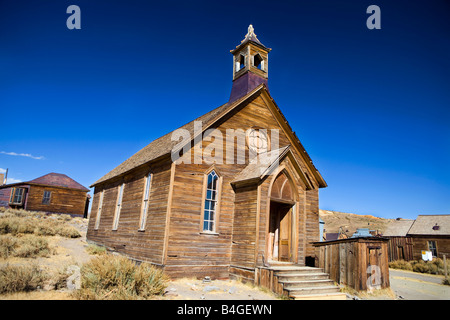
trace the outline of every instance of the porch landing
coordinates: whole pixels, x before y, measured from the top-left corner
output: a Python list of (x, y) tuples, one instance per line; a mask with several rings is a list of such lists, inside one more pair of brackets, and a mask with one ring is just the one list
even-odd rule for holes
[(346, 300), (346, 294), (341, 292), (339, 287), (329, 278), (329, 274), (323, 272), (322, 268), (302, 266), (291, 263), (283, 262), (269, 262), (268, 266), (258, 268), (257, 271), (256, 283), (271, 290), (276, 293), (287, 296), (291, 299), (300, 300), (306, 299), (315, 300)]

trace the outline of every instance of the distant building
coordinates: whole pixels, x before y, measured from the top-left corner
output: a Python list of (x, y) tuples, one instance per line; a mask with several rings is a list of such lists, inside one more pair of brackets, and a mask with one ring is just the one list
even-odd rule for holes
[(400, 260), (417, 260), (422, 258), (422, 251), (431, 251), (433, 257), (437, 257), (441, 258), (444, 254), (450, 256), (450, 215), (419, 215), (416, 220), (398, 219), (390, 223), (382, 236), (389, 238), (388, 248), (389, 256), (389, 261)]
[(50, 173), (30, 181), (1, 185), (0, 188), (0, 207), (12, 208), (55, 213), (65, 213), (82, 216), (86, 217), (89, 201), (88, 189), (66, 175), (57, 173)]
[(441, 258), (444, 254), (450, 257), (450, 215), (419, 215), (409, 230), (407, 235), (413, 239), (413, 259), (421, 259), (422, 255), (422, 251), (431, 251), (433, 257), (437, 257)]
[(371, 233), (371, 232), (372, 231), (367, 228), (358, 228), (354, 234), (353, 234), (351, 238), (365, 237), (369, 237), (374, 236)]

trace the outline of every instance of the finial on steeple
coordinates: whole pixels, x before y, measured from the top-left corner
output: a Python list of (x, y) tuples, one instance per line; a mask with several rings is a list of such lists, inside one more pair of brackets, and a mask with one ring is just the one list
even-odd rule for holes
[(248, 32), (246, 36), (244, 37), (248, 38), (246, 37), (251, 37), (253, 35), (257, 36), (256, 35), (255, 33), (254, 35), (254, 29), (251, 23), (248, 28)]
[(248, 28), (248, 31), (244, 38), (241, 42), (242, 43), (246, 41), (246, 40), (250, 40), (255, 41), (259, 43), (260, 43), (258, 39), (257, 38), (256, 34), (254, 33), (254, 29), (252, 24), (250, 24)]

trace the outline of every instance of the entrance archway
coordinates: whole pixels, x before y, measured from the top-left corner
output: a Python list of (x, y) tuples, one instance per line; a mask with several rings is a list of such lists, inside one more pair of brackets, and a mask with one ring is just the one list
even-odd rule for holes
[(294, 257), (294, 243), (295, 237), (293, 228), (294, 222), (294, 217), (295, 195), (294, 190), (288, 177), (284, 171), (282, 171), (273, 182), (269, 198), (270, 204), (270, 208), (269, 227), (267, 239), (267, 255), (269, 261), (291, 261)]

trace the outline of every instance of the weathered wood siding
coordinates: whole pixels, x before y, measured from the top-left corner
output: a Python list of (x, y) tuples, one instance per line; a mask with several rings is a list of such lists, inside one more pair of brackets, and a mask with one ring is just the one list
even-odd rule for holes
[(232, 248), (233, 252), (231, 264), (236, 267), (254, 268), (255, 264), (255, 253), (256, 231), (257, 209), (257, 186), (250, 186), (252, 187), (242, 188), (236, 191), (234, 225), (233, 229)]
[(409, 261), (413, 259), (413, 242), (411, 237), (406, 237), (400, 236), (396, 237), (386, 237), (389, 239), (388, 244), (388, 248), (389, 262), (397, 260), (404, 260)]
[[(79, 190), (62, 188), (47, 186), (43, 186), (31, 185), (28, 190), (26, 202), (26, 210), (39, 211), (58, 213), (65, 213), (83, 216), (85, 209), (87, 197), (87, 192)], [(51, 191), (50, 204), (42, 204), (44, 191)]]
[[(325, 273), (329, 274), (331, 279), (342, 285), (347, 286), (359, 291), (369, 289), (366, 281), (377, 280), (371, 285), (379, 285), (379, 288), (385, 288), (389, 287), (389, 273), (388, 260), (387, 239), (373, 238), (352, 238), (333, 241), (317, 242), (314, 244), (319, 268), (323, 268)], [(375, 273), (379, 271), (379, 279), (371, 276)], [(375, 271), (373, 267), (369, 268), (369, 266), (375, 266), (375, 268), (380, 268)]]
[(437, 253), (438, 257), (442, 259), (444, 254), (448, 257), (450, 257), (450, 236), (426, 236), (428, 235), (421, 236), (415, 235), (411, 236), (413, 243), (413, 259), (418, 260), (422, 259), (422, 251), (428, 251), (429, 249), (428, 245), (428, 241), (435, 241), (436, 245)]
[(313, 266), (314, 262), (315, 249), (312, 243), (320, 240), (319, 219), (319, 210), (318, 189), (311, 190), (306, 191), (305, 226), (305, 232), (304, 236), (305, 246), (305, 252), (304, 254), (307, 264)]
[[(171, 172), (169, 163), (163, 163), (137, 169), (122, 177), (95, 187), (94, 195), (88, 228), (87, 239), (92, 242), (105, 246), (135, 259), (150, 262), (157, 265), (162, 265), (165, 236), (167, 204)], [(150, 169), (152, 173), (152, 187), (150, 191), (149, 206), (145, 230), (139, 232), (139, 224), (142, 207), (145, 179)], [(113, 220), (117, 202), (118, 188), (124, 182), (124, 187), (122, 205), (117, 230), (112, 230)], [(100, 218), (99, 228), (95, 230), (95, 224), (99, 202), (100, 194), (104, 189), (103, 205)]]

